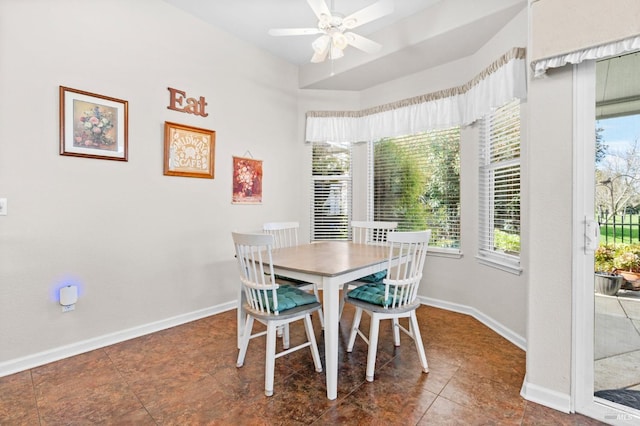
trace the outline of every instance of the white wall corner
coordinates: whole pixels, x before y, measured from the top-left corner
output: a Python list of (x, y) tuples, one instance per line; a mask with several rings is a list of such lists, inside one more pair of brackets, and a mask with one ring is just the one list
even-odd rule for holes
[(566, 413), (571, 413), (571, 399), (570, 395), (545, 388), (535, 384), (529, 383), (526, 374), (520, 394), (523, 398), (529, 401)]

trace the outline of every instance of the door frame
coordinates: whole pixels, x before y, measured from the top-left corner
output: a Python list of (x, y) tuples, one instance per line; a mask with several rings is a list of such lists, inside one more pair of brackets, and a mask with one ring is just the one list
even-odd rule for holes
[(594, 220), (595, 180), (595, 126), (596, 60), (589, 60), (573, 66), (573, 103), (574, 107), (573, 128), (573, 184), (572, 265), (573, 314), (572, 327), (571, 410), (608, 423), (618, 425), (640, 425), (640, 418), (628, 412), (628, 407), (601, 399), (593, 397), (594, 389), (594, 266), (593, 251), (587, 249), (585, 242), (585, 228), (588, 220)]

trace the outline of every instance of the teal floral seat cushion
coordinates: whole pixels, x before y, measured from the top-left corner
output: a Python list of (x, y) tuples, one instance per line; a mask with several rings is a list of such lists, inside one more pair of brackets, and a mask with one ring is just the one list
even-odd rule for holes
[[(278, 311), (280, 312), (297, 307), (317, 302), (315, 295), (301, 290), (295, 287), (289, 286), (281, 286), (276, 290), (278, 305)], [(273, 304), (272, 291), (267, 291), (268, 297), (265, 297), (267, 303), (271, 311), (273, 311)]]
[(357, 281), (369, 283), (380, 283), (385, 278), (387, 274), (387, 270), (384, 270), (379, 272), (371, 274), (362, 278), (358, 279)]
[(385, 284), (381, 283), (370, 283), (358, 287), (352, 290), (348, 293), (348, 297), (360, 300), (385, 307), (389, 306), (391, 302), (391, 297), (385, 298)]

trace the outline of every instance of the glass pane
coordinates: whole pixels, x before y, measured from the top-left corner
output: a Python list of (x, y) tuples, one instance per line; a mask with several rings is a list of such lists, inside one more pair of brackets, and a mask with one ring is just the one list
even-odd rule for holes
[(398, 230), (412, 230), (431, 229), (433, 234), (430, 245), (441, 247), (459, 247), (460, 237), (460, 155), (459, 148), (460, 136), (459, 127), (447, 130), (427, 132), (405, 137), (382, 140), (374, 144), (373, 189), (373, 219), (381, 221), (395, 221), (399, 223)]
[(596, 128), (596, 180), (594, 212), (600, 223), (601, 245), (596, 251), (595, 262), (594, 396), (640, 410), (640, 240), (639, 236), (640, 218), (638, 211), (640, 204), (639, 180), (640, 176), (640, 153), (638, 147), (640, 136), (640, 87), (637, 77), (640, 73), (640, 57), (635, 53), (598, 62), (596, 68), (597, 77), (596, 100), (597, 121)]

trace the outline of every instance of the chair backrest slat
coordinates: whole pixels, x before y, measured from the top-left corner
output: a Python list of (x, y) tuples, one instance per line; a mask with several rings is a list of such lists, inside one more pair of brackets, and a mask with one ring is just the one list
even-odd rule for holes
[(359, 244), (382, 245), (387, 245), (388, 235), (396, 230), (398, 226), (398, 222), (374, 221), (351, 221), (352, 235), (352, 242)]
[(298, 245), (298, 236), (299, 222), (268, 222), (263, 225), (263, 230), (274, 237), (273, 248), (284, 248)]
[(268, 234), (253, 234), (232, 232), (241, 281), (246, 299), (246, 303), (253, 309), (262, 313), (278, 313), (278, 302), (276, 290), (279, 287), (274, 278), (271, 250), (273, 245), (273, 236)]
[(389, 308), (397, 308), (414, 303), (421, 280), (429, 242), (431, 235), (431, 230), (411, 232), (393, 232), (388, 235), (389, 253), (387, 276), (384, 280), (385, 286), (385, 299), (390, 301)]

